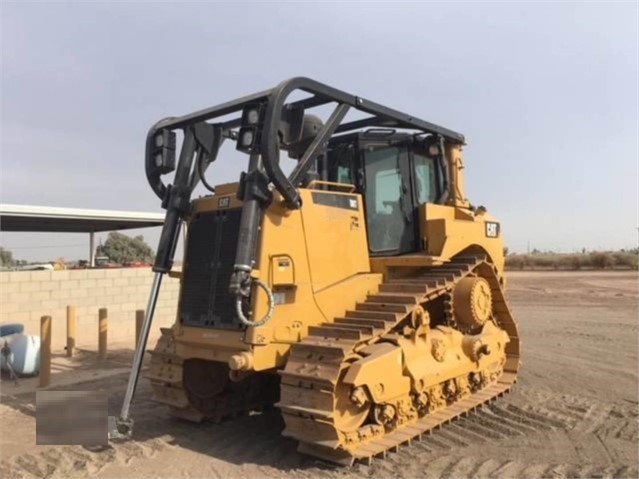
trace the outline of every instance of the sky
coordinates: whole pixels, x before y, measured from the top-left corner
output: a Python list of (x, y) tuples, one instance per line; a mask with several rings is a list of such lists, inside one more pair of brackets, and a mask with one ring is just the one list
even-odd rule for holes
[[(55, 3), (5, 2), (1, 3), (0, 203), (160, 212), (160, 202), (148, 186), (143, 167), (144, 142), (149, 127), (161, 118), (184, 114), (271, 87), (291, 76), (307, 76), (465, 134), (468, 143), (464, 150), (467, 197), (501, 220), (505, 243), (511, 251), (633, 248), (638, 243), (638, 7), (636, 2), (508, 2), (388, 2), (343, 2)], [(20, 259), (36, 260), (88, 258), (88, 234), (2, 233), (0, 244)], [(219, 158), (207, 176), (211, 183), (235, 182), (248, 157)], [(142, 235), (157, 248), (158, 229), (129, 232)]]

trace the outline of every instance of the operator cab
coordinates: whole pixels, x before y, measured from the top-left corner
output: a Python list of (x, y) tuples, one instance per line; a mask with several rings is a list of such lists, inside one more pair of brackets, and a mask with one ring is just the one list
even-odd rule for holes
[(356, 189), (364, 198), (370, 256), (383, 256), (398, 255), (422, 250), (419, 227), (419, 206), (426, 203), (442, 203), (445, 199), (446, 184), (445, 161), (433, 136), (417, 136), (406, 133), (397, 133), (393, 130), (375, 129), (364, 132), (334, 137), (329, 144), (324, 167), (320, 166), (320, 174), (326, 181), (355, 185)]

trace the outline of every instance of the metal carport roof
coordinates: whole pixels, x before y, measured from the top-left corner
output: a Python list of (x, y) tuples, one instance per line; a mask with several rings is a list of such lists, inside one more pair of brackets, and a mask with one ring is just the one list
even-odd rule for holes
[(165, 215), (161, 213), (135, 212), (86, 209), (0, 204), (0, 231), (15, 232), (45, 232), (88, 233), (129, 229), (158, 226), (163, 224)]

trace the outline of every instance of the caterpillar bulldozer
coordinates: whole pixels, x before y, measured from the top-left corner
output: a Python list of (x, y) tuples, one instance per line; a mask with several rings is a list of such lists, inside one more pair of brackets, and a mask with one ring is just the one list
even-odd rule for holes
[[(162, 278), (166, 274), (179, 278), (181, 287), (175, 324), (164, 329), (151, 357), (149, 374), (155, 400), (168, 405), (170, 414), (193, 421), (222, 420), (272, 404), (281, 410), (285, 425), (283, 435), (299, 440), (299, 451), (345, 466), (386, 453), (506, 393), (515, 382), (520, 363), (518, 331), (506, 298), (501, 224), (482, 207), (474, 207), (465, 196), (462, 155), (464, 135), (301, 76), (282, 82), (277, 87), (188, 115), (161, 120), (150, 129), (146, 142), (146, 175), (167, 213), (154, 266), (155, 277), (120, 417), (109, 419), (112, 438), (131, 437), (133, 422), (129, 414)], [(225, 142), (235, 143), (235, 157), (247, 158), (238, 182), (212, 186), (204, 175)], [(180, 228), (187, 228), (182, 270), (171, 270)], [(203, 183), (207, 195), (192, 199), (193, 189)], [(281, 157), (285, 153), (294, 162), (286, 175)], [(166, 185), (161, 177), (175, 172), (173, 183)]]

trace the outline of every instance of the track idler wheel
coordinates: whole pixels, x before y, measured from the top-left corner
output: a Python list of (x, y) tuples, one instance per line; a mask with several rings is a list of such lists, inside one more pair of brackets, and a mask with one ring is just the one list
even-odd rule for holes
[(343, 379), (350, 365), (360, 358), (355, 356), (346, 360), (343, 364), (334, 392), (334, 413), (333, 420), (336, 429), (343, 433), (355, 431), (363, 424), (369, 415), (371, 404), (366, 393), (362, 387), (353, 389), (351, 385), (343, 382)]
[(481, 327), (492, 315), (492, 294), (488, 281), (480, 277), (467, 277), (460, 280), (453, 290), (453, 309), (456, 321), (460, 329), (464, 332), (470, 332), (475, 331)]

